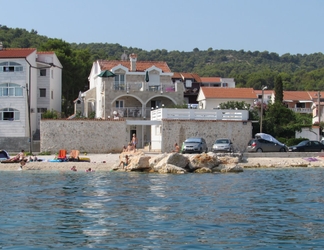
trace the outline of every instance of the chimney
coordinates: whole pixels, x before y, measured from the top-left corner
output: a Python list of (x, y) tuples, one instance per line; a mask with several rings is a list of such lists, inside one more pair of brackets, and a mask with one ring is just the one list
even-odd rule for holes
[(129, 56), (130, 58), (130, 71), (132, 72), (136, 72), (136, 67), (137, 55), (133, 53)]
[(3, 50), (3, 44), (4, 43), (0, 42), (0, 50)]

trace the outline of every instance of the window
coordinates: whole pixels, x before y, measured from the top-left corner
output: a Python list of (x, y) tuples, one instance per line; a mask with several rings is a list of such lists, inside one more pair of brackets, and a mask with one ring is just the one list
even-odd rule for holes
[(151, 103), (151, 108), (156, 109), (157, 108), (161, 108), (162, 106), (162, 101), (160, 100), (152, 100)]
[(54, 95), (52, 90), (51, 92), (51, 99), (55, 98), (52, 96)]
[(14, 62), (4, 62), (0, 63), (0, 72), (14, 72), (23, 71), (23, 68), (21, 64)]
[(11, 108), (5, 108), (0, 110), (0, 120), (7, 120), (11, 121), (16, 120), (20, 120), (20, 112), (18, 110)]
[(46, 69), (40, 69), (40, 76), (46, 76)]
[(37, 108), (37, 112), (40, 113), (45, 113), (47, 110), (47, 108)]
[(46, 97), (46, 89), (45, 88), (41, 88), (39, 89), (40, 93), (40, 97)]
[(3, 83), (5, 84), (0, 84), (0, 97), (3, 96), (9, 97), (16, 96), (23, 96), (23, 90), (22, 86), (18, 85), (19, 84), (9, 83)]
[(306, 108), (306, 104), (304, 103), (296, 103), (295, 107), (296, 105), (296, 108)]
[(116, 74), (118, 75), (115, 75), (115, 79), (114, 86), (115, 90), (125, 90), (125, 75), (119, 74), (121, 75)]
[(123, 108), (124, 106), (124, 101), (122, 100), (117, 100), (116, 103), (116, 108)]
[(189, 88), (193, 87), (192, 86), (192, 80), (186, 80), (185, 82), (185, 86)]

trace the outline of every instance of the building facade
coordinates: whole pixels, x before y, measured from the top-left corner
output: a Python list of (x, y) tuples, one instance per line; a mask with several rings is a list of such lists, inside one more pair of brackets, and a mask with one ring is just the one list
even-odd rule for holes
[(173, 82), (172, 79), (173, 74), (169, 68), (166, 62), (156, 61), (137, 61), (137, 55), (132, 53), (129, 57), (123, 53), (122, 60), (114, 61), (99, 60), (94, 62), (89, 77), (89, 90), (79, 94), (79, 96), (75, 101), (76, 110), (81, 110), (82, 116), (89, 117), (92, 113), (96, 119), (125, 119), (133, 121), (128, 126), (127, 134), (129, 141), (134, 133), (139, 138), (139, 147), (143, 147), (147, 142), (151, 141), (150, 126), (150, 115), (152, 110), (165, 107), (173, 107), (184, 102), (184, 87), (182, 82)]
[(0, 42), (0, 143), (4, 149), (11, 151), (20, 151), (21, 149), (33, 151), (33, 141), (39, 139), (39, 134), (41, 114), (48, 110), (53, 110), (61, 112), (61, 101), (62, 73), (61, 75), (62, 66), (59, 61), (54, 52), (37, 52), (37, 50), (32, 48), (22, 49), (4, 49)]

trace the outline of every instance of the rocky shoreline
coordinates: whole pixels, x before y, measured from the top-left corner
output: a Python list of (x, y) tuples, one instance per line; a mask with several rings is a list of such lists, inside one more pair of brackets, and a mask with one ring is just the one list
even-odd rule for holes
[[(319, 156), (306, 158), (294, 157), (285, 158), (281, 157), (274, 158), (262, 157), (253, 157), (247, 158), (240, 154), (217, 154), (210, 152), (206, 154), (184, 154), (174, 153), (156, 154), (139, 151), (135, 153), (107, 154), (91, 154), (86, 156), (92, 160), (89, 162), (48, 162), (49, 159), (54, 159), (55, 155), (45, 156), (38, 156), (44, 160), (40, 162), (29, 162), (25, 165), (23, 170), (56, 171), (71, 171), (71, 166), (76, 166), (79, 172), (81, 171), (85, 172), (89, 168), (95, 171), (110, 171), (133, 172), (168, 173), (175, 173), (179, 174), (190, 173), (217, 173), (242, 172), (246, 169), (257, 168), (293, 168), (320, 167), (324, 167), (324, 157)], [(17, 171), (20, 165), (19, 163), (0, 163), (0, 171)], [(118, 167), (121, 160), (124, 160), (127, 154), (130, 159), (130, 163), (126, 168)]]

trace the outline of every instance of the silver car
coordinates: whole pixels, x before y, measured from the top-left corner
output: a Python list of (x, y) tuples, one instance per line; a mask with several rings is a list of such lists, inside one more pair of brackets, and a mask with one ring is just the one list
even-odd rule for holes
[(219, 138), (221, 139), (217, 139), (213, 145), (212, 149), (214, 153), (215, 152), (232, 152), (234, 151), (233, 144), (230, 139), (226, 138)]
[(192, 137), (194, 138), (189, 138), (184, 141), (182, 147), (181, 152), (184, 153), (201, 153), (205, 152), (206, 153), (208, 152), (208, 148), (206, 142), (204, 138)]

